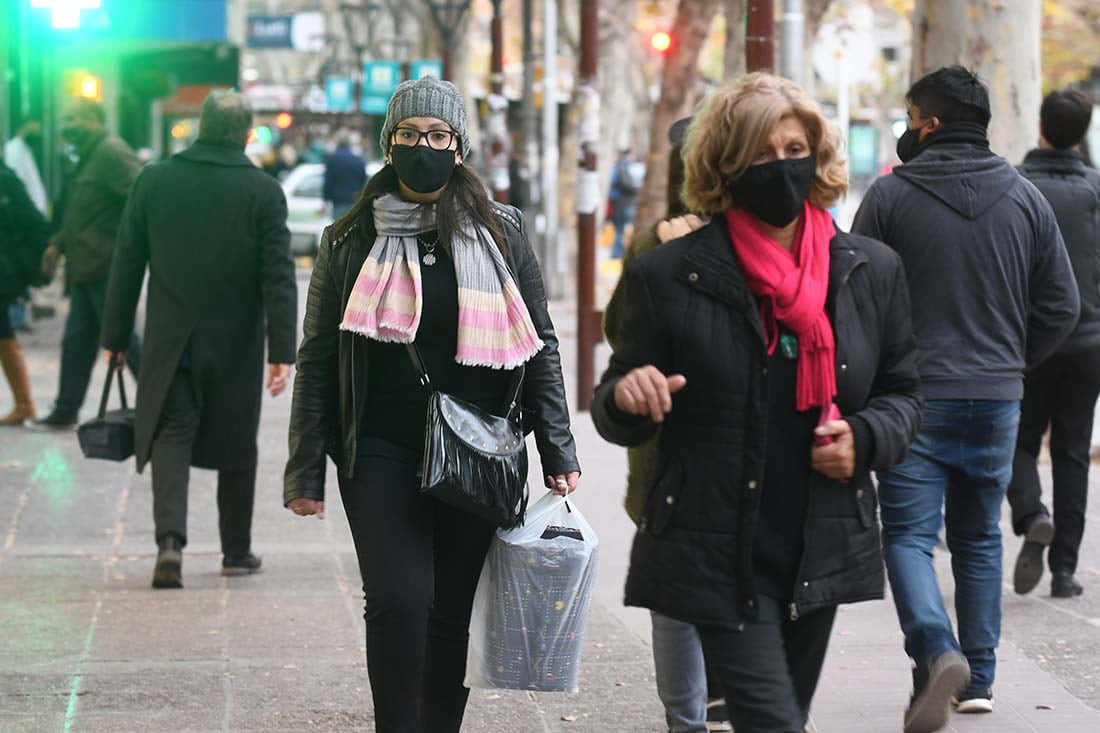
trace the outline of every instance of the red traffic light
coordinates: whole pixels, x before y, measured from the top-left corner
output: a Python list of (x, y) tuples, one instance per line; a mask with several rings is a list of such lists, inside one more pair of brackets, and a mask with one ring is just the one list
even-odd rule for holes
[(668, 51), (672, 44), (672, 39), (669, 33), (662, 31), (657, 31), (651, 37), (651, 45), (653, 49), (661, 53)]
[(291, 126), (293, 119), (290, 113), (282, 112), (276, 116), (275, 120), (276, 124), (279, 129), (286, 129)]

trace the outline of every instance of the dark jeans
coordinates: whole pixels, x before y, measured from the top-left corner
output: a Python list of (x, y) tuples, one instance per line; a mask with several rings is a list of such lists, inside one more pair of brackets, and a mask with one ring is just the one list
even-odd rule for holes
[[(1018, 401), (955, 400), (927, 400), (921, 429), (902, 464), (878, 474), (885, 559), (893, 596), (908, 655), (921, 664), (951, 650), (964, 652), (971, 667), (970, 691), (984, 692), (993, 686), (1001, 620), (1002, 566), (1001, 509), (1010, 479), (1019, 418)], [(946, 523), (947, 544), (951, 552), (959, 635), (956, 641), (935, 574), (932, 557), (939, 530)]]
[[(70, 309), (65, 325), (62, 347), (59, 390), (53, 411), (65, 418), (76, 418), (83, 403), (94, 366), (100, 351), (100, 336), (106, 296), (107, 278), (74, 285), (69, 287)], [(140, 340), (134, 333), (127, 355), (127, 362), (134, 376), (138, 375), (140, 355)]]
[(757, 622), (745, 624), (741, 630), (709, 627), (698, 627), (708, 668), (721, 682), (734, 730), (738, 733), (803, 733), (813, 696), (818, 683), (836, 613), (836, 606), (816, 611), (791, 621), (784, 604), (765, 596), (758, 596), (759, 614)]
[(463, 685), (473, 596), (495, 529), (494, 525), (419, 493), (418, 456), (411, 451), (376, 438), (362, 438), (354, 479), (340, 481), (341, 495), (354, 540), (364, 587), (367, 662), (375, 710), (376, 728), (379, 733), (458, 733), (469, 692)]
[(1078, 553), (1084, 530), (1094, 412), (1100, 391), (1100, 348), (1051, 358), (1025, 377), (1025, 392), (1021, 407), (1020, 427), (1013, 467), (1013, 478), (1008, 491), (1014, 532), (1023, 535), (1031, 521), (1039, 515), (1049, 516), (1049, 511), (1042, 501), (1042, 491), (1037, 466), (1037, 458), (1044, 433), (1050, 428), (1050, 444), (1055, 532), (1048, 558), (1051, 571), (1074, 573), (1077, 567)]
[[(163, 406), (152, 446), (151, 457), (155, 531), (158, 543), (169, 535), (174, 535), (186, 546), (189, 478), (192, 450), (200, 423), (199, 407), (191, 383), (190, 371), (178, 370), (174, 378)], [(223, 554), (230, 557), (239, 557), (247, 554), (251, 547), (251, 530), (256, 478), (255, 466), (245, 469), (218, 471), (217, 499), (219, 514), (219, 529)]]

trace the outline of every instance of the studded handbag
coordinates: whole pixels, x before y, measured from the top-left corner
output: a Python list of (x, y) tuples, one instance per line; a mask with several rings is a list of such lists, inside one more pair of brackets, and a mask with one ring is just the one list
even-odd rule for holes
[(512, 528), (522, 523), (528, 500), (527, 479), (528, 459), (518, 406), (518, 397), (523, 378), (524, 367), (518, 369), (510, 388), (504, 416), (494, 415), (473, 404), (434, 388), (416, 344), (408, 344), (408, 353), (421, 382), (430, 392), (427, 413), (420, 491), (490, 521), (502, 528)]

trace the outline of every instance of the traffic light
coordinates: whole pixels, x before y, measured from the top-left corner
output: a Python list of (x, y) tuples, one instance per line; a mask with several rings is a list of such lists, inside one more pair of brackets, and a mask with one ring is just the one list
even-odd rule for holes
[(293, 121), (292, 115), (286, 112), (281, 112), (276, 117), (275, 122), (277, 127), (284, 130), (290, 127)]
[(81, 69), (69, 70), (65, 72), (65, 88), (69, 94), (75, 97), (97, 101), (102, 101), (103, 93), (103, 83), (101, 77)]
[(652, 34), (650, 41), (651, 47), (660, 54), (664, 54), (671, 48), (672, 42), (672, 37), (668, 32), (662, 31), (658, 31)]

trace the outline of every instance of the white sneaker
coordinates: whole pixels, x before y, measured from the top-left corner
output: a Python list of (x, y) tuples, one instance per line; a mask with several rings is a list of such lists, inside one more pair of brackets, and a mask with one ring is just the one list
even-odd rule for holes
[(993, 712), (993, 702), (991, 693), (987, 692), (984, 696), (982, 693), (976, 693), (964, 694), (962, 698), (956, 697), (952, 697), (952, 704), (957, 712), (961, 714), (974, 714), (989, 713)]

